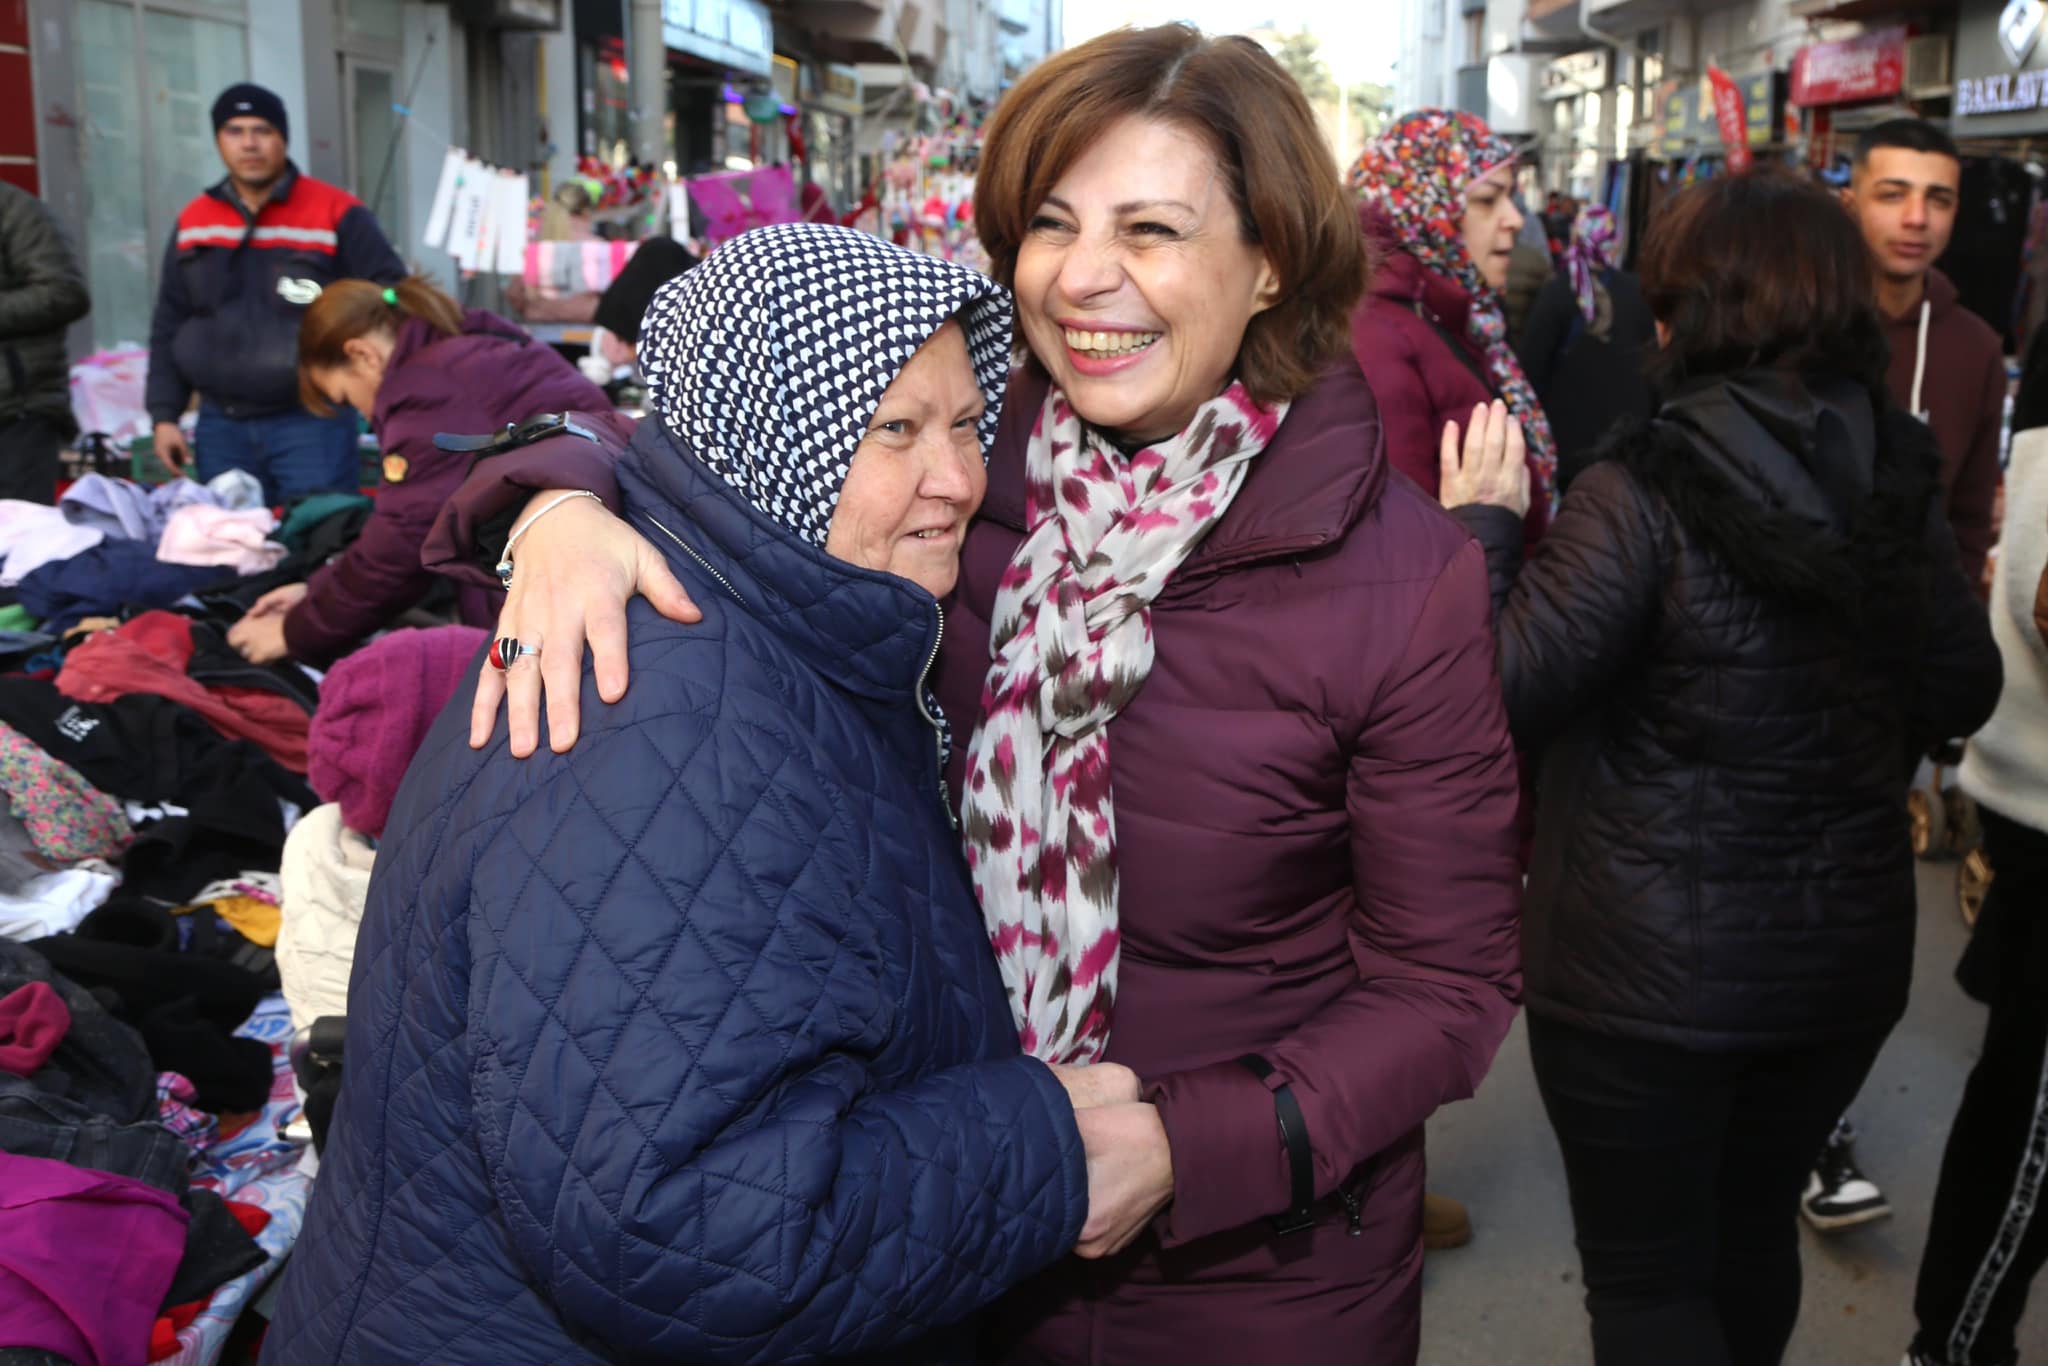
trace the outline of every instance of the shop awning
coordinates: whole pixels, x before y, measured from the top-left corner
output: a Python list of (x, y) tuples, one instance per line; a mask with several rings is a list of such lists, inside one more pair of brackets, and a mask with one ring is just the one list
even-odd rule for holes
[(1585, 22), (1600, 30), (1621, 35), (1638, 33), (1672, 17), (1695, 12), (1701, 7), (1689, 0), (1582, 0), (1582, 9)]
[(935, 6), (914, 0), (801, 0), (790, 8), (791, 18), (810, 33), (821, 54), (843, 62), (895, 63), (905, 58), (927, 71), (935, 67), (943, 51), (945, 31)]

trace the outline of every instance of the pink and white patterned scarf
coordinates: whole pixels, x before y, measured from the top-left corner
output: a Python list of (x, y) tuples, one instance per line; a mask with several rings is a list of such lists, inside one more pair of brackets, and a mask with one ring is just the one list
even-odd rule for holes
[(1120, 942), (1115, 818), (1110, 781), (1108, 724), (1143, 686), (1154, 659), (1150, 603), (1228, 509), (1254, 457), (1266, 448), (1287, 407), (1263, 408), (1235, 382), (1174, 437), (1127, 456), (1082, 422), (1057, 388), (1047, 394), (1027, 451), (1027, 534), (997, 588), (981, 722), (969, 744), (963, 832), (969, 862), (1025, 1053), (1053, 1063), (1097, 1061), (1107, 1045), (1115, 1000)]

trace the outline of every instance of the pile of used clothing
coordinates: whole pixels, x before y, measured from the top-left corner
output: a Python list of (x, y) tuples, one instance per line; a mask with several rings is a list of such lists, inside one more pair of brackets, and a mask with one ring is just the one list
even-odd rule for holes
[(462, 627), (390, 632), (320, 675), (294, 664), (252, 666), (225, 644), (225, 629), (258, 594), (304, 576), (351, 541), (368, 515), (368, 499), (320, 496), (283, 513), (241, 505), (245, 490), (180, 482), (154, 489), (89, 475), (54, 509), (0, 501), (0, 1228), (0, 1362), (103, 1364), (248, 1360), (260, 1339), (262, 1294), (295, 1241), (318, 1164), (308, 1141), (331, 1113), (336, 1075), (304, 1068), (305, 1036), (316, 1018), (345, 1015), (348, 972), (384, 813), (428, 726), (471, 669), (485, 635)]

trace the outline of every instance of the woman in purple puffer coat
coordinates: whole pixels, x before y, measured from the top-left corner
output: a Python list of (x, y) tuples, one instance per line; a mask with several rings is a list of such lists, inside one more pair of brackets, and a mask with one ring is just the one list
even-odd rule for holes
[[(442, 505), (462, 482), (476, 457), (436, 446), (435, 435), (493, 433), (539, 414), (576, 411), (630, 439), (632, 422), (615, 411), (603, 393), (553, 350), (491, 311), (465, 309), (428, 281), (416, 276), (390, 288), (355, 279), (331, 284), (307, 311), (300, 332), (301, 398), (316, 413), (348, 403), (367, 416), (384, 455), (375, 509), (355, 543), (305, 582), (277, 588), (259, 599), (229, 633), (230, 642), (254, 663), (289, 657), (323, 668), (422, 599), (435, 576), (421, 565), (421, 548)], [(459, 597), (466, 623), (488, 627), (496, 615), (481, 590), (469, 587)]]

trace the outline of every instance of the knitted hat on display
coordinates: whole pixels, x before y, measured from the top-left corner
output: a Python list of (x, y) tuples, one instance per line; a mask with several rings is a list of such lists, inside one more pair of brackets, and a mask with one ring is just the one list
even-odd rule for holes
[(228, 87), (214, 102), (211, 113), (213, 131), (217, 134), (226, 123), (238, 117), (259, 117), (273, 126), (281, 138), (289, 141), (288, 119), (283, 101), (276, 93), (262, 86), (247, 82)]
[(381, 836), (400, 782), (434, 721), (461, 684), (488, 633), (468, 626), (397, 630), (338, 662), (325, 676), (308, 738), (308, 780), (321, 801), (338, 803), (345, 826), (372, 837)]
[(700, 264), (698, 257), (672, 238), (654, 237), (641, 242), (621, 272), (604, 291), (596, 307), (595, 322), (627, 343), (638, 344), (643, 318), (655, 293), (667, 282)]

